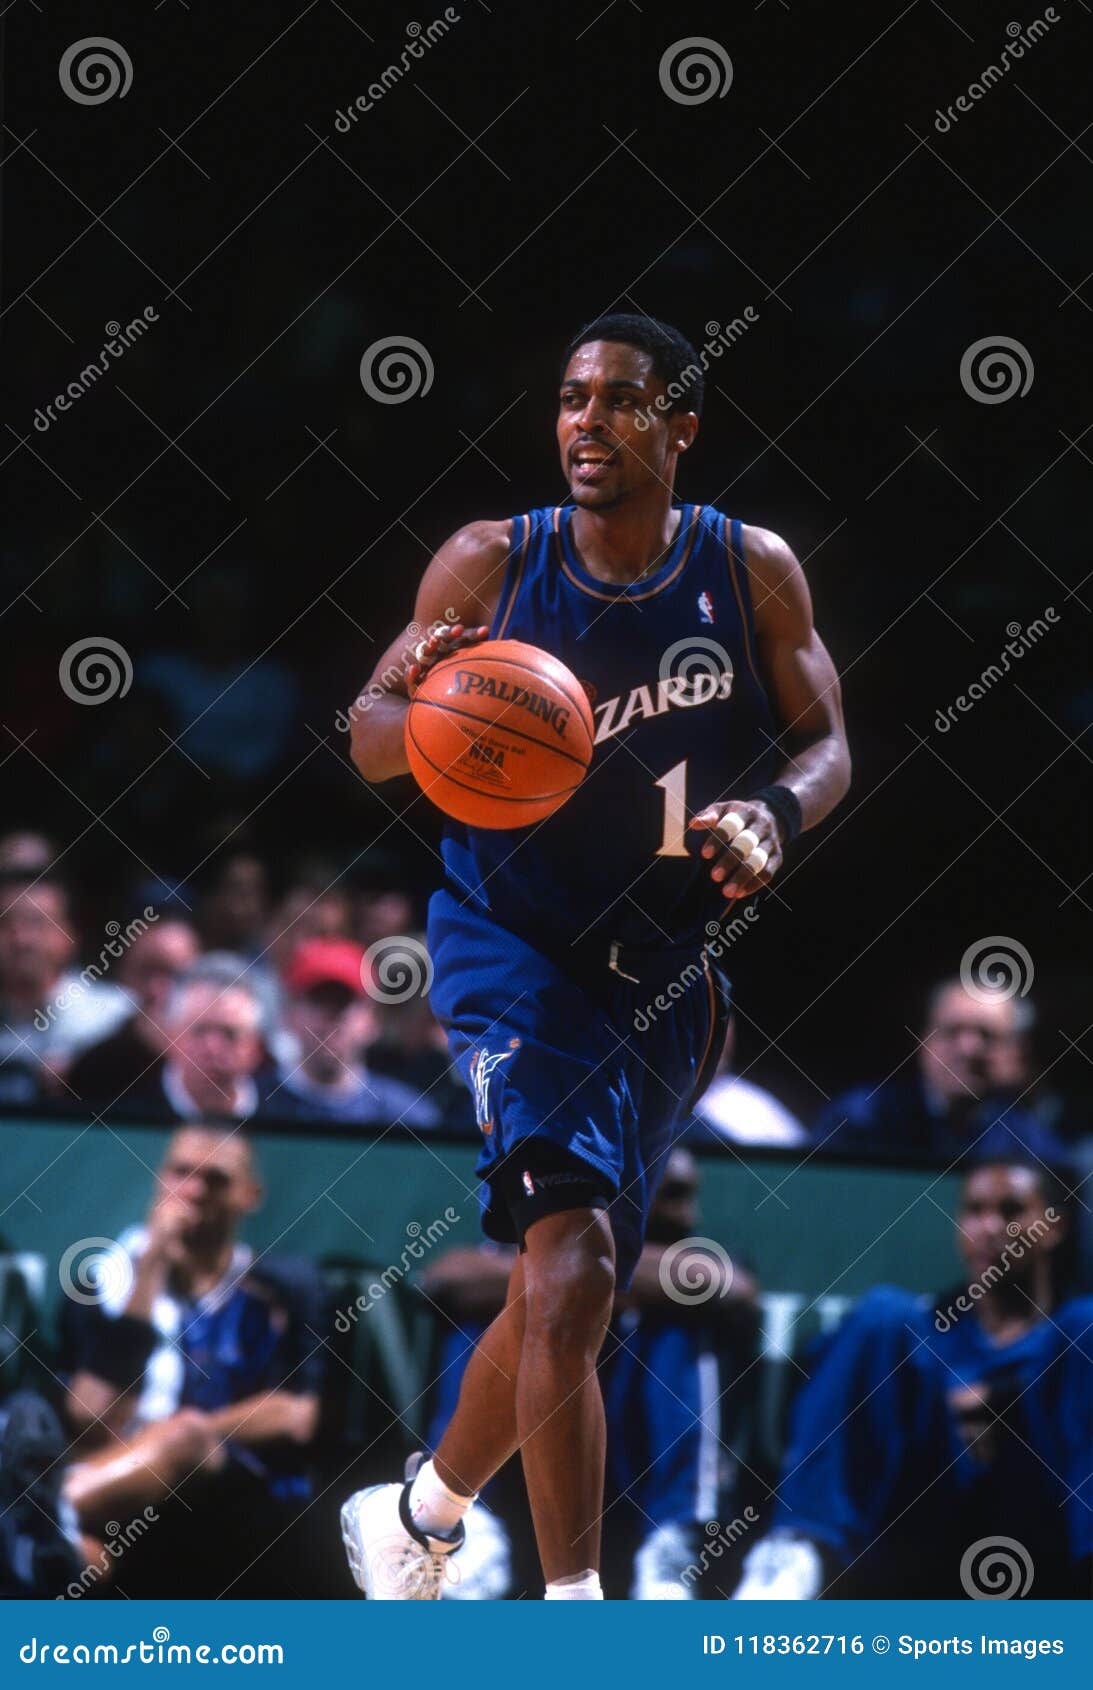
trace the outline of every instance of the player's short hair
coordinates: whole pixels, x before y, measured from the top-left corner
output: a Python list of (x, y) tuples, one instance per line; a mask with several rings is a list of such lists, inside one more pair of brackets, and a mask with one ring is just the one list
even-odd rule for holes
[(667, 389), (678, 388), (680, 395), (670, 394), (669, 412), (692, 412), (701, 416), (704, 397), (704, 373), (695, 348), (679, 330), (657, 319), (633, 313), (613, 313), (596, 318), (583, 327), (570, 341), (563, 355), (560, 374), (563, 378), (573, 354), (584, 344), (599, 340), (616, 342), (636, 347), (650, 354), (654, 373)]

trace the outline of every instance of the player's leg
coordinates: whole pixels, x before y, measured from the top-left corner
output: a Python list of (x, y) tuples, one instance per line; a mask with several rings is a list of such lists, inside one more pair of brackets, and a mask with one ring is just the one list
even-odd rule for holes
[(540, 1558), (548, 1586), (599, 1568), (605, 1449), (604, 1411), (596, 1364), (611, 1315), (614, 1291), (614, 1243), (604, 1210), (581, 1208), (547, 1214), (527, 1229), (524, 1265), (526, 1314), (516, 1399), (516, 1424)]
[[(517, 1448), (516, 1395), (525, 1320), (524, 1258), (520, 1255), (514, 1263), (504, 1307), (476, 1345), (465, 1371), (455, 1412), (438, 1445), (432, 1464), (440, 1483), (450, 1492), (468, 1500), (487, 1483)], [(428, 1532), (448, 1529), (448, 1522), (433, 1515), (420, 1520), (424, 1510), (420, 1505), (425, 1486), (415, 1481), (410, 1510)]]

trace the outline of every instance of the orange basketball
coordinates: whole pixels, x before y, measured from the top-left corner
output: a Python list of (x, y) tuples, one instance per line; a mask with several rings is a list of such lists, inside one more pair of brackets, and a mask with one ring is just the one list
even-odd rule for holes
[(422, 790), (449, 816), (473, 826), (501, 829), (517, 828), (547, 817), (563, 805), (585, 776), (592, 753), (593, 719), (582, 685), (565, 665), (544, 650), (519, 641), (495, 640), (468, 647), (434, 664), (416, 691), (406, 717), (405, 742), (411, 770)]

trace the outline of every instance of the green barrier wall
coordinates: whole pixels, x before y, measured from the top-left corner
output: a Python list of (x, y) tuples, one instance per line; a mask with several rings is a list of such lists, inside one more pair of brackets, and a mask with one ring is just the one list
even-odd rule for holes
[[(867, 1169), (791, 1158), (714, 1155), (703, 1158), (701, 1229), (750, 1265), (765, 1291), (853, 1297), (872, 1284), (890, 1280), (917, 1291), (937, 1289), (957, 1277), (951, 1217), (955, 1180), (923, 1171)], [(351, 1256), (376, 1265), (397, 1262), (420, 1228), (429, 1250), (478, 1238), (473, 1145), (387, 1136), (349, 1139), (315, 1131), (288, 1134), (252, 1132), (267, 1190), (264, 1208), (248, 1223), (245, 1236), (256, 1248), (323, 1258)], [(84, 1237), (113, 1237), (142, 1218), (152, 1194), (153, 1174), (167, 1137), (165, 1130), (10, 1119), (0, 1121), (0, 1249), (42, 1255), (51, 1266), (49, 1300), (57, 1293), (56, 1265), (67, 1246)]]

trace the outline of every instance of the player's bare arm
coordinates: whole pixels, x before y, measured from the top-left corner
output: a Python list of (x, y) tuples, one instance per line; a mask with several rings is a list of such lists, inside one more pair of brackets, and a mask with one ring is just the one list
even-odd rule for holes
[(440, 548), (428, 566), (419, 585), (412, 622), (400, 632), (383, 653), (350, 711), (352, 759), (363, 778), (377, 783), (409, 772), (404, 746), (404, 728), (410, 693), (428, 667), (446, 653), (485, 638), (498, 602), (511, 539), (511, 521), (476, 521), (456, 531)]
[[(787, 761), (774, 775), (772, 784), (789, 790), (799, 807), (801, 832), (816, 825), (832, 811), (848, 790), (851, 766), (843, 718), (840, 687), (834, 665), (814, 625), (811, 597), (802, 567), (785, 541), (767, 530), (747, 526), (743, 531), (761, 671), (776, 715), (782, 725), (781, 746)], [(692, 820), (692, 827), (710, 829), (711, 837), (701, 853), (711, 864), (711, 876), (729, 900), (747, 897), (771, 880), (781, 866), (790, 828), (788, 816), (777, 814), (771, 803), (742, 794), (708, 808)]]

